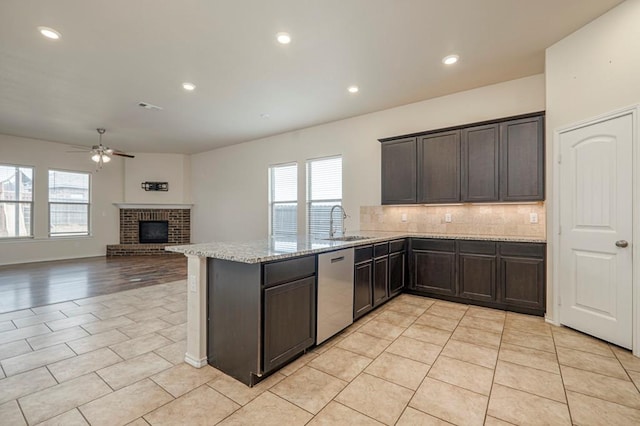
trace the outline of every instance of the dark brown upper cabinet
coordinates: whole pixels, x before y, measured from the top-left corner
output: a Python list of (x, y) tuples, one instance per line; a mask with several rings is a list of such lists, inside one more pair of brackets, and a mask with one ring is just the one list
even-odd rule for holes
[(456, 130), (422, 136), (418, 140), (418, 203), (447, 203), (460, 201), (460, 131)]
[(416, 138), (406, 138), (408, 139), (395, 140), (382, 144), (381, 158), (382, 160), (382, 185), (381, 198), (382, 204), (408, 204), (417, 202), (417, 185)]
[(544, 199), (544, 132), (543, 117), (538, 116), (529, 118), (509, 121), (501, 124), (500, 129), (501, 151), (502, 155), (500, 172), (501, 178), (501, 201), (528, 201)]
[(498, 201), (500, 196), (499, 191), (499, 124), (492, 124), (468, 128), (461, 130), (461, 202), (479, 202)]
[(381, 139), (382, 145), (382, 204), (429, 204), (468, 202), (511, 202), (544, 200), (544, 113), (536, 113), (511, 118), (489, 121), (472, 125), (454, 127), (440, 131), (431, 131), (402, 137)]

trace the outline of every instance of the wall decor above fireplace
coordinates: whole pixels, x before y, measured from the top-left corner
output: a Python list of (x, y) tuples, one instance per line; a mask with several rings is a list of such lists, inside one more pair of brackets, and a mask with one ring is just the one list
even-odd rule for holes
[(168, 191), (168, 182), (142, 182), (140, 187), (146, 191)]

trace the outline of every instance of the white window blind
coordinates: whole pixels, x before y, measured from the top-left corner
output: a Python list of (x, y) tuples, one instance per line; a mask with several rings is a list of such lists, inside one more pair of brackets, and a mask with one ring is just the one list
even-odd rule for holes
[[(330, 211), (332, 207), (336, 205), (342, 205), (342, 157), (332, 157), (312, 160), (307, 161), (307, 202), (308, 224), (308, 234), (316, 236), (329, 236)], [(343, 228), (343, 218), (342, 213), (338, 208), (334, 212), (334, 230), (339, 233)]]
[(297, 234), (297, 163), (273, 166), (269, 167), (270, 181), (270, 235), (275, 236), (292, 236)]
[(90, 181), (89, 173), (49, 170), (49, 234), (53, 236), (88, 235), (89, 231)]
[(33, 189), (33, 168), (13, 165), (0, 165), (0, 238), (5, 238), (28, 237), (32, 236), (33, 197), (32, 193)]

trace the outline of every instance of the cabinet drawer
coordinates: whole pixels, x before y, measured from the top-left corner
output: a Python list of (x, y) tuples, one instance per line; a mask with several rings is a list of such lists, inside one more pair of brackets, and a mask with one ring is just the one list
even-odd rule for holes
[(439, 239), (412, 239), (411, 245), (413, 250), (427, 250), (442, 251), (455, 252), (455, 240)]
[(403, 240), (396, 240), (389, 242), (389, 253), (394, 253), (402, 251), (406, 250), (405, 249), (406, 239), (401, 239)]
[(374, 257), (378, 257), (387, 255), (389, 252), (389, 246), (387, 242), (384, 243), (376, 244), (373, 246)]
[(469, 241), (460, 240), (458, 243), (459, 252), (462, 253), (477, 254), (496, 255), (496, 246), (495, 242), (487, 241)]
[(505, 242), (499, 244), (500, 254), (506, 256), (519, 256), (523, 257), (544, 258), (545, 252), (545, 244), (535, 243), (503, 243)]
[(356, 248), (354, 254), (354, 263), (358, 264), (358, 263), (372, 259), (373, 255), (373, 246), (369, 245), (371, 246), (360, 247)]
[(316, 270), (316, 261), (315, 256), (307, 256), (303, 257), (269, 263), (265, 264), (263, 268), (263, 283), (265, 286), (269, 286), (302, 278), (315, 274)]

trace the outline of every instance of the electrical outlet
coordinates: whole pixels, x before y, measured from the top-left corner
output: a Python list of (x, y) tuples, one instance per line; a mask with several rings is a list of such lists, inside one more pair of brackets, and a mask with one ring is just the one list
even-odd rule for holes
[(531, 224), (535, 224), (538, 223), (538, 214), (534, 212), (531, 212), (530, 215), (530, 222)]
[(445, 222), (447, 223), (451, 223), (452, 221), (452, 215), (450, 213), (446, 213), (445, 216)]
[(402, 213), (401, 216), (401, 222), (407, 222), (407, 215), (406, 213)]
[(189, 290), (192, 292), (196, 292), (197, 290), (196, 281), (196, 277), (192, 275), (190, 275), (189, 278)]

